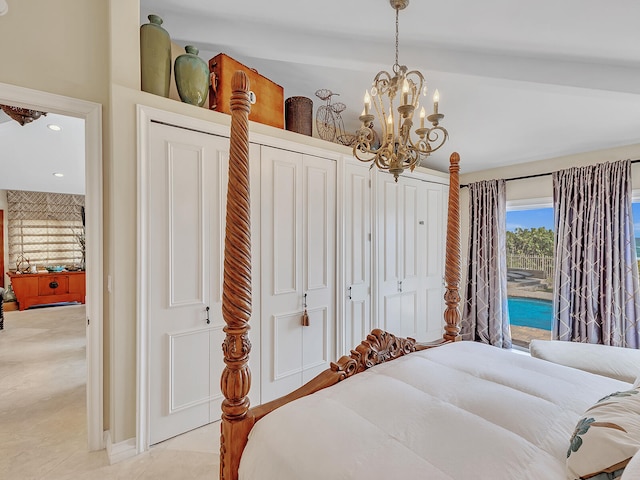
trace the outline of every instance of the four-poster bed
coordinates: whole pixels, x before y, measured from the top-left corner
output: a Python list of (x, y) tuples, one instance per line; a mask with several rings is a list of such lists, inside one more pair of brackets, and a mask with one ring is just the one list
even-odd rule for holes
[(524, 478), (539, 479), (565, 478), (565, 458), (570, 436), (583, 410), (606, 394), (630, 388), (630, 384), (564, 367), (473, 342), (459, 342), (460, 260), (458, 154), (451, 156), (445, 275), (446, 286), (443, 340), (432, 344), (420, 344), (376, 329), (348, 356), (343, 356), (327, 370), (301, 388), (280, 399), (249, 409), (248, 395), (251, 379), (248, 363), (251, 346), (248, 335), (251, 312), (250, 204), (248, 166), (248, 79), (239, 71), (233, 76), (232, 111), (223, 290), (223, 312), (226, 336), (223, 346), (225, 366), (220, 384), (225, 399), (222, 405), (220, 476), (221, 480), (252, 479), (267, 480), (357, 478), (502, 479)]

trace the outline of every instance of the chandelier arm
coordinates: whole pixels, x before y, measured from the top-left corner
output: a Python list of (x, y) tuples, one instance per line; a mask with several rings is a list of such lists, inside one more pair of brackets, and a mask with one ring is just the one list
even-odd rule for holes
[(415, 89), (412, 96), (412, 100), (411, 104), (416, 108), (417, 108), (419, 102), (420, 94), (423, 93), (426, 95), (426, 91), (423, 92), (423, 88), (425, 85), (425, 79), (421, 72), (417, 70), (413, 70), (406, 73), (406, 78), (409, 79), (413, 76), (417, 77), (418, 82), (412, 81), (415, 86)]
[[(440, 126), (429, 128), (426, 138), (430, 146), (430, 151), (434, 152), (441, 148), (448, 139), (448, 132), (445, 128)], [(438, 141), (439, 138), (440, 140), (436, 147), (433, 147), (432, 143)], [(439, 134), (438, 131), (442, 132), (442, 135)]]
[(387, 137), (387, 130), (385, 118), (384, 106), (382, 102), (382, 98), (379, 94), (378, 96), (374, 97), (373, 103), (377, 118), (381, 125), (381, 129), (382, 137), (380, 140), (382, 145)]

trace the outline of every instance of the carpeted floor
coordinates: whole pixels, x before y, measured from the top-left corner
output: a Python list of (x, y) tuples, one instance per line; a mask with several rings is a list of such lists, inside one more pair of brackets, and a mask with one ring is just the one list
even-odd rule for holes
[(54, 480), (101, 479), (218, 479), (219, 425), (215, 423), (152, 447), (148, 452), (114, 465), (109, 466), (106, 451), (87, 452), (86, 412), (85, 309), (83, 305), (51, 307), (5, 312), (5, 329), (0, 332), (0, 478), (4, 480), (50, 479)]

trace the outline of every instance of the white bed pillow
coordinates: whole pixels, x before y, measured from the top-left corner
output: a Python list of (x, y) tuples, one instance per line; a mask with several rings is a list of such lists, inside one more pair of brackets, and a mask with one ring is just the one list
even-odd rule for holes
[(552, 362), (631, 383), (640, 376), (640, 350), (636, 349), (566, 341), (533, 339), (530, 343), (529, 349), (531, 356)]
[(599, 474), (617, 472), (626, 466), (629, 461), (640, 449), (640, 387), (626, 391), (613, 393), (600, 400), (582, 415), (571, 438), (567, 454), (567, 471), (570, 479), (585, 479), (594, 478)]

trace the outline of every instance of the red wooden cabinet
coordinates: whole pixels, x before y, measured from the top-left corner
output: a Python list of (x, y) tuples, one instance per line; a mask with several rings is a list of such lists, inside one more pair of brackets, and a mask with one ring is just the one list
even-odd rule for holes
[(85, 303), (85, 272), (67, 272), (24, 274), (8, 273), (19, 306), (19, 310), (23, 310), (35, 305), (51, 304), (63, 302), (74, 302)]

